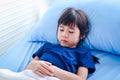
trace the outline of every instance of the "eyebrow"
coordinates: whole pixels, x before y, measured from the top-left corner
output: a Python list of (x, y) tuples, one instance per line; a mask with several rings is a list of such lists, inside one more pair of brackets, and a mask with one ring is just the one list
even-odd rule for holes
[[(71, 29), (75, 29), (75, 26), (73, 25), (64, 25), (67, 26)], [(60, 24), (59, 27), (63, 28), (65, 26), (62, 24)]]
[(59, 27), (63, 27), (65, 25), (60, 24)]
[(69, 25), (70, 29), (75, 29), (75, 26), (70, 26)]

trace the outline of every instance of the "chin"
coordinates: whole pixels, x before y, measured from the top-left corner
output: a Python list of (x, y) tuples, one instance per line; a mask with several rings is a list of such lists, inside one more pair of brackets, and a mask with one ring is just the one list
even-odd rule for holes
[(64, 47), (70, 47), (68, 45), (64, 44), (59, 44)]

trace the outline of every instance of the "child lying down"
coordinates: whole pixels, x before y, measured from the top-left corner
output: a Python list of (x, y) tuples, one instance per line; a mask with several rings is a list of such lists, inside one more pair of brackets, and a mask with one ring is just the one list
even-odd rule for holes
[(14, 72), (10, 70), (6, 69), (0, 69), (0, 80), (61, 80), (55, 77), (48, 76), (44, 77), (41, 77), (32, 72), (32, 70), (25, 70), (21, 72)]
[(59, 43), (52, 43), (45, 41), (43, 41), (44, 44), (32, 55), (33, 59), (27, 66), (26, 69), (30, 69), (31, 70), (40, 76), (54, 76), (60, 79), (61, 80), (87, 80), (88, 76), (88, 74), (96, 72), (95, 71), (95, 63), (99, 61), (98, 60), (95, 56), (92, 55), (91, 51), (82, 47), (81, 46), (81, 45), (83, 41), (86, 37), (89, 31), (89, 27), (88, 24), (89, 22), (87, 16), (84, 12), (85, 11), (74, 9), (76, 8), (68, 8), (63, 12), (58, 20), (58, 24), (56, 34), (55, 32), (58, 42)]
[[(3, 69), (1, 69), (0, 74), (0, 80), (87, 80), (87, 77), (89, 73), (91, 73), (95, 72), (95, 62), (97, 62), (96, 58), (91, 54), (89, 50), (80, 47), (82, 41), (83, 41), (87, 34), (89, 30), (88, 23), (87, 15), (81, 10), (77, 10), (73, 8), (67, 8), (60, 17), (58, 21), (57, 37), (59, 42), (58, 44), (54, 44), (47, 42), (35, 53), (33, 55), (33, 60), (27, 65), (26, 70), (25, 70), (21, 72), (13, 72), (9, 70)], [(36, 67), (37, 65), (37, 69), (35, 69)], [(36, 64), (39, 63), (39, 65)]]

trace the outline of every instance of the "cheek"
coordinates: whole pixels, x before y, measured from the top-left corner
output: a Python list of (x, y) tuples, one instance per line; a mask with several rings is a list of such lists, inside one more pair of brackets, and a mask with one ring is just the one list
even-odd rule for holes
[(60, 38), (60, 33), (58, 31), (57, 37), (59, 41)]
[(71, 39), (75, 40), (73, 41), (79, 42), (80, 40), (80, 35), (75, 34), (77, 35), (73, 36), (75, 37)]
[(70, 36), (70, 38), (69, 38), (71, 42), (76, 43), (80, 42), (78, 41), (80, 40), (78, 35), (73, 35), (75, 36)]

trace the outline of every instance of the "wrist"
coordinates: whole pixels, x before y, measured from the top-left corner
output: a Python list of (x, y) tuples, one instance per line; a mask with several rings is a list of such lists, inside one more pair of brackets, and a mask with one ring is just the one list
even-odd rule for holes
[(51, 66), (54, 70), (53, 75), (54, 73), (54, 77), (57, 77), (57, 74), (59, 74), (59, 68), (53, 65)]
[(39, 60), (39, 57), (37, 56), (35, 56), (33, 60)]

